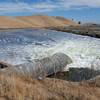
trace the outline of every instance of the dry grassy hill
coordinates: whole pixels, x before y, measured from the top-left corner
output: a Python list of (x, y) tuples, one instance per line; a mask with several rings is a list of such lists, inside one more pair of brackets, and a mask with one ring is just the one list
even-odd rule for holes
[(36, 16), (20, 16), (14, 17), (0, 16), (0, 27), (1, 29), (4, 28), (2, 29), (7, 28), (24, 28), (39, 27), (41, 28), (46, 27), (55, 27), (69, 25), (78, 25), (76, 23), (70, 20), (60, 17), (56, 17), (46, 16), (38, 15)]
[(0, 28), (4, 28), (2, 29), (7, 28), (19, 28), (30, 27), (30, 24), (29, 24), (25, 22), (15, 18), (16, 17), (12, 17), (0, 16)]
[(44, 80), (38, 80), (27, 77), (24, 77), (12, 74), (10, 75), (2, 73), (2, 75), (0, 72), (0, 100), (99, 100), (100, 96), (100, 87), (99, 87), (95, 85), (93, 87), (93, 85), (91, 86), (87, 83), (70, 82), (65, 81), (56, 79), (50, 79), (48, 78)]
[[(100, 75), (99, 75), (94, 78), (93, 78), (90, 80), (78, 82), (65, 81), (63, 80), (52, 78), (46, 78), (43, 80), (39, 80), (35, 79), (32, 77), (26, 75), (22, 75), (17, 73), (13, 70), (11, 65), (8, 65), (6, 63), (2, 63), (1, 61), (0, 65), (1, 69), (0, 67), (0, 100), (99, 100), (100, 96)], [(8, 68), (6, 67), (8, 66)]]

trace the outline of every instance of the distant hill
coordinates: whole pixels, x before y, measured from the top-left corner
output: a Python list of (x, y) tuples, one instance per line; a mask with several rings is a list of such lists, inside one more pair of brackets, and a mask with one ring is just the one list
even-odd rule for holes
[(92, 23), (85, 23), (80, 26), (92, 27), (100, 27), (100, 24)]
[(36, 15), (34, 16), (22, 16), (12, 17), (4, 16), (0, 16), (0, 27), (1, 29), (10, 28), (25, 28), (40, 27), (40, 28), (47, 27), (56, 27), (70, 25), (74, 26), (77, 25), (76, 23), (70, 20), (66, 19), (62, 17), (58, 17), (46, 16), (40, 15)]

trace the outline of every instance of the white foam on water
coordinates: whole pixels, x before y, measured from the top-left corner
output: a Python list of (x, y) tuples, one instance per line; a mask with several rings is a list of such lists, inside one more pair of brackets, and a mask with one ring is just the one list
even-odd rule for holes
[[(18, 64), (23, 63), (27, 61), (33, 61), (35, 59), (40, 59), (45, 57), (50, 56), (55, 53), (60, 52), (64, 53), (70, 57), (72, 59), (73, 63), (67, 66), (65, 70), (70, 67), (90, 67), (88, 68), (94, 67), (96, 69), (100, 69), (100, 39), (98, 39), (86, 36), (82, 36), (69, 33), (59, 32), (46, 30), (41, 31), (41, 30), (35, 30), (36, 33), (38, 31), (38, 33), (41, 32), (43, 33), (43, 31), (49, 33), (45, 35), (47, 35), (51, 37), (50, 39), (51, 39), (47, 44), (46, 40), (44, 43), (42, 40), (41, 44), (43, 45), (35, 45), (34, 43), (30, 44), (22, 45), (10, 45), (6, 47), (2, 48), (0, 48), (0, 56), (1, 54), (0, 60), (5, 61), (12, 64)], [(51, 40), (55, 40), (57, 42), (50, 42)]]
[[(62, 52), (66, 54), (70, 57), (72, 58), (73, 63), (68, 66), (69, 67), (87, 67), (91, 68), (89, 67), (93, 66), (95, 67), (95, 69), (100, 66), (100, 45), (96, 45), (95, 42), (93, 45), (93, 42), (85, 41), (86, 42), (80, 41), (76, 41), (72, 42), (74, 41), (71, 41), (67, 42), (69, 41), (65, 41), (59, 44), (53, 48), (51, 48), (48, 50), (49, 54), (58, 52)], [(98, 63), (98, 67), (97, 65)]]
[[(53, 54), (58, 52), (62, 52), (66, 54), (67, 55), (72, 58), (73, 63), (67, 66), (66, 69), (66, 71), (68, 67), (88, 67), (90, 68), (94, 66), (95, 69), (98, 69), (96, 68), (100, 69), (99, 65), (100, 67), (100, 40), (92, 39), (94, 40), (93, 42), (91, 37), (91, 42), (88, 38), (87, 36), (84, 42), (84, 39), (79, 41), (75, 40), (74, 41), (70, 40), (69, 41), (67, 40), (62, 41), (57, 43), (55, 46), (49, 47), (34, 46), (30, 45), (29, 48), (27, 45), (25, 48), (26, 52), (27, 50), (30, 55), (32, 60), (33, 59), (35, 58), (40, 59), (44, 57), (49, 56)], [(34, 49), (29, 49), (32, 48)]]

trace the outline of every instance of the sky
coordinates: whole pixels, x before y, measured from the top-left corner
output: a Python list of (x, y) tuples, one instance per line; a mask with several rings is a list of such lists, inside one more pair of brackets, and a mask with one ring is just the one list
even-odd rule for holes
[(58, 16), (62, 16), (70, 19), (74, 19), (76, 21), (80, 21), (84, 23), (85, 22), (91, 22), (100, 23), (100, 0), (0, 0), (0, 16), (22, 16), (39, 15), (43, 15)]

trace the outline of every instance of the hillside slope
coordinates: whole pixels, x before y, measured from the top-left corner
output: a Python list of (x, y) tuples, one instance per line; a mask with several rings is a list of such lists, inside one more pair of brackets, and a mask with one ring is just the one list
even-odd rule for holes
[(11, 75), (6, 74), (2, 73), (2, 75), (0, 72), (0, 100), (99, 100), (100, 96), (100, 87), (94, 86), (90, 86), (88, 85), (90, 84), (86, 83), (81, 84), (77, 82), (69, 82), (61, 80), (55, 79), (50, 79), (48, 78), (44, 80), (40, 80), (32, 79), (28, 77), (24, 77), (16, 75), (11, 74)]
[(20, 16), (14, 17), (0, 16), (0, 27), (1, 29), (10, 28), (24, 28), (39, 27), (41, 28), (46, 27), (55, 27), (69, 25), (78, 25), (76, 23), (70, 20), (60, 17), (56, 17), (46, 16), (38, 15), (36, 16)]
[(29, 24), (24, 21), (22, 21), (13, 17), (0, 16), (0, 28), (4, 29), (7, 28), (19, 28), (30, 27), (30, 24)]

